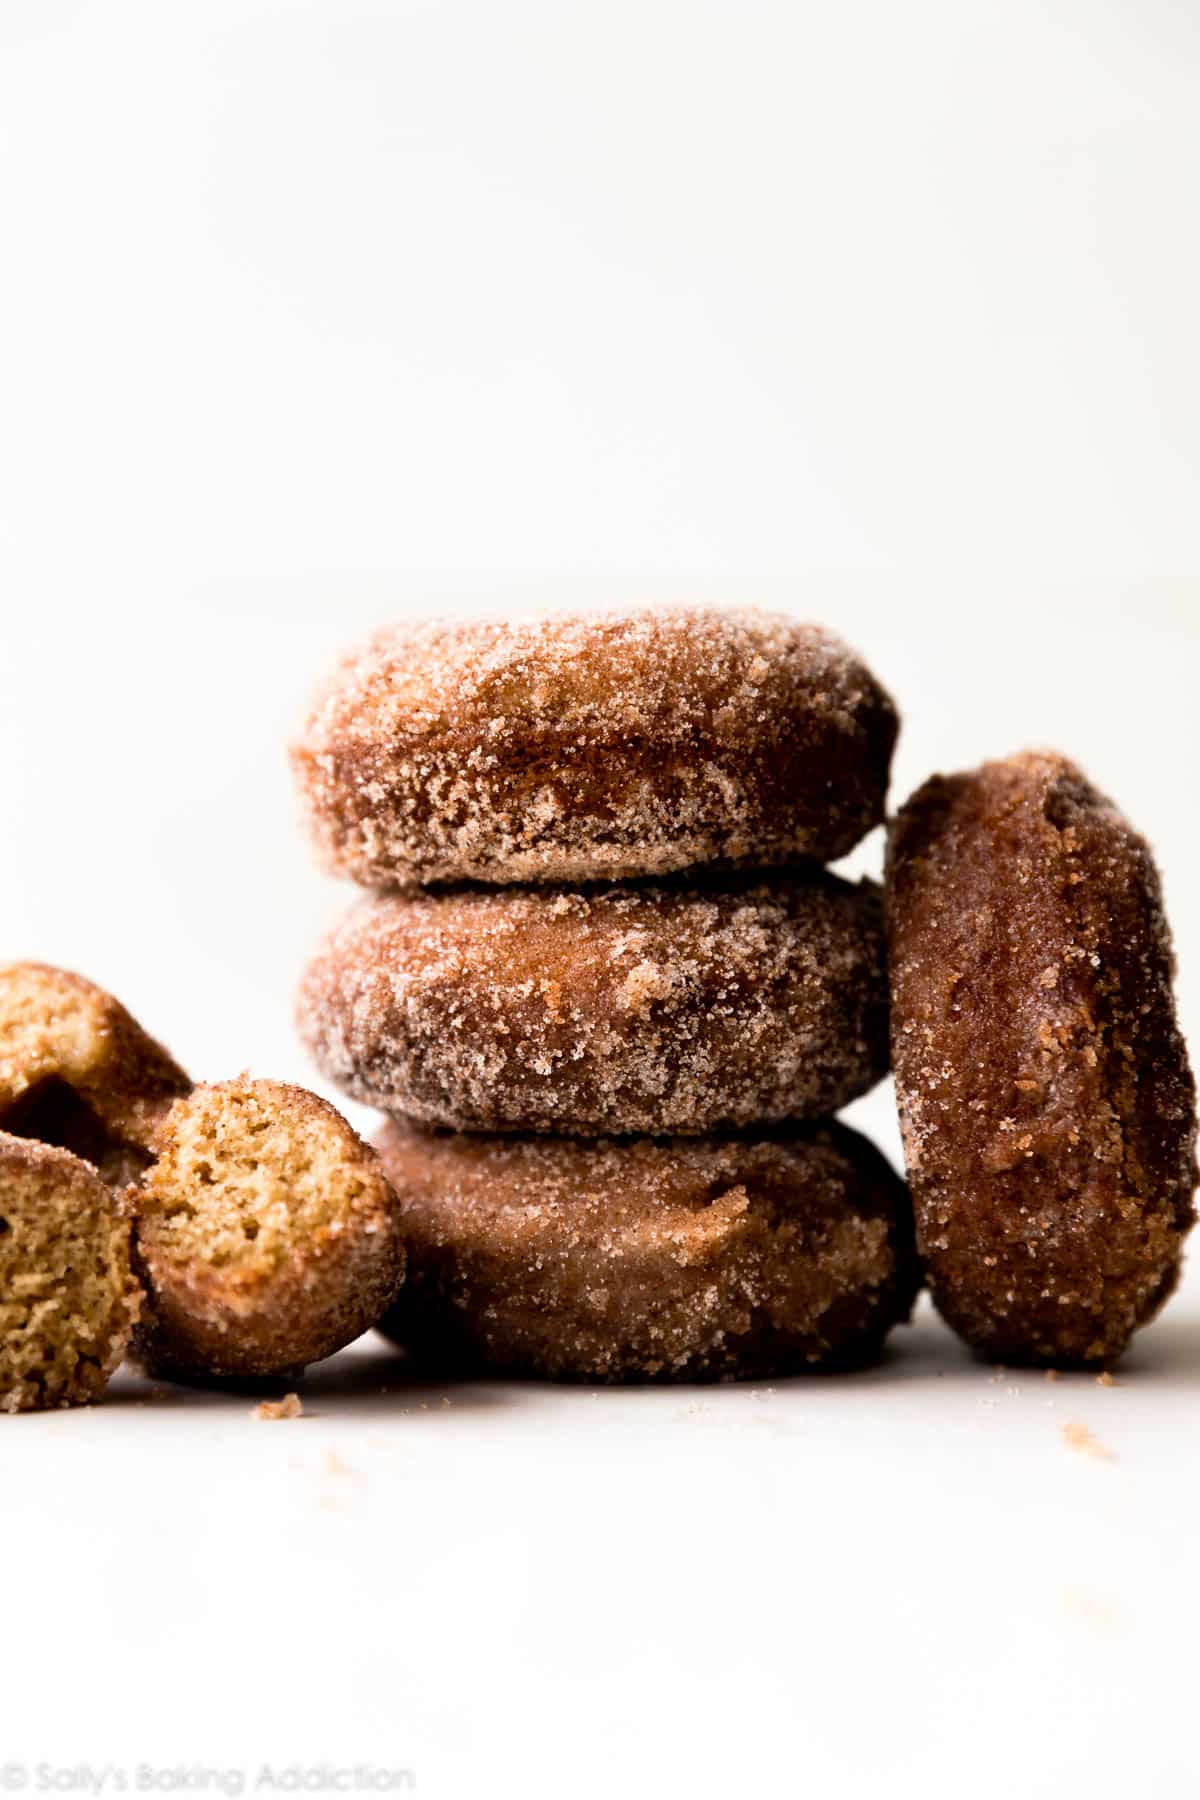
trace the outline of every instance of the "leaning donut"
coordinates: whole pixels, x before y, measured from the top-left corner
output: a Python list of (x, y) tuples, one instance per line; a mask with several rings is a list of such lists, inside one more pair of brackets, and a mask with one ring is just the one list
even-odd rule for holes
[(1156, 869), (1145, 842), (1069, 760), (1054, 754), (1028, 754), (927, 783), (902, 809), (891, 836), (887, 880), (894, 1064), (905, 1151), (921, 1249), (934, 1298), (947, 1319), (980, 1351), (1009, 1361), (1102, 1362), (1119, 1355), (1133, 1330), (1151, 1316), (1176, 1281), (1183, 1239), (1193, 1220), (1195, 1090), (1173, 1006), (1171, 948)]

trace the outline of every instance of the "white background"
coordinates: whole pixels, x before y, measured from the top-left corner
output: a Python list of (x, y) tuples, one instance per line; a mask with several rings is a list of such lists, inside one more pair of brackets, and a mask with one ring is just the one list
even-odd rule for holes
[[(113, 987), (197, 1074), (312, 1078), (289, 1025), (292, 985), (315, 935), (346, 898), (312, 872), (296, 827), (283, 744), (332, 650), (393, 615), (427, 609), (698, 598), (772, 603), (835, 626), (866, 652), (905, 712), (896, 796), (930, 772), (1036, 743), (1067, 748), (1158, 846), (1177, 930), (1184, 1025), (1200, 1029), (1200, 513), (1199, 14), (1174, 0), (778, 0), (1, 2), (0, 39), (0, 953), (64, 962)], [(973, 1796), (1193, 1793), (1200, 1290), (1194, 1280), (1105, 1390), (1086, 1378), (1013, 1378), (973, 1363), (924, 1315), (878, 1373), (756, 1390), (590, 1393), (517, 1386), (414, 1389), (370, 1341), (311, 1380), (302, 1422), (260, 1425), (245, 1402), (119, 1387), (96, 1411), (2, 1424), (5, 1538), (0, 1763), (97, 1763), (229, 1766), (366, 1763), (413, 1770), (425, 1795), (969, 1793)], [(1086, 1423), (1116, 1460), (1071, 1450), (1063, 1423)], [(896, 1150), (885, 1089), (857, 1111)]]

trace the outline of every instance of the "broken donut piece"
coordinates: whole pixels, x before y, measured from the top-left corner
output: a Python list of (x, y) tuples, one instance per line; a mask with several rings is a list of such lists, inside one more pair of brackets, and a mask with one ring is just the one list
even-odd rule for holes
[(0, 1411), (11, 1413), (83, 1404), (98, 1398), (125, 1353), (142, 1297), (131, 1270), (131, 1228), (128, 1214), (95, 1169), (66, 1150), (0, 1132)]

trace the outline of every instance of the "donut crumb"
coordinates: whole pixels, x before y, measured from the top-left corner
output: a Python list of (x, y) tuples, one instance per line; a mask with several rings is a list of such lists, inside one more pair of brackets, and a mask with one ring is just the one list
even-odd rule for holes
[(303, 1416), (303, 1406), (298, 1394), (292, 1392), (277, 1400), (264, 1400), (253, 1409), (252, 1416), (257, 1420), (272, 1421), (299, 1418)]
[(1068, 1446), (1079, 1453), (1100, 1461), (1113, 1462), (1117, 1460), (1116, 1455), (1095, 1436), (1087, 1425), (1078, 1421), (1066, 1421), (1061, 1428), (1063, 1437)]

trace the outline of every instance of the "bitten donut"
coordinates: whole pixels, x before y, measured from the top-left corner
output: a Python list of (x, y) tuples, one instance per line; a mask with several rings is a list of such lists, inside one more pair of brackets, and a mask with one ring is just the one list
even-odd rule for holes
[(601, 1381), (748, 1377), (864, 1360), (876, 1353), (889, 1327), (908, 1316), (918, 1283), (905, 1189), (867, 1140), (834, 1123), (749, 1138), (603, 1141), (434, 1135), (393, 1120), (377, 1142), (402, 1210), (409, 1251), (409, 1283), (382, 1327), (406, 1348), (435, 1360), (555, 1378)]
[(289, 1373), (331, 1354), (372, 1326), (394, 1297), (405, 1272), (399, 1213), (377, 1157), (331, 1106), (298, 1087), (245, 1079), (199, 1087), (172, 1108), (162, 1134), (161, 1152), (135, 1193), (137, 1258), (149, 1302), (135, 1345), (142, 1361), (157, 1372), (192, 1377), (256, 1378)]
[(83, 1404), (97, 1398), (123, 1357), (138, 1311), (141, 1295), (131, 1270), (130, 1221), (113, 1193), (93, 1167), (63, 1149), (0, 1133), (0, 1411), (11, 1413)]
[(293, 767), (318, 854), (328, 870), (374, 887), (455, 882), (572, 882), (670, 873), (697, 864), (776, 866), (803, 857), (834, 861), (880, 820), (898, 722), (892, 701), (862, 663), (831, 634), (768, 612), (678, 608), (497, 621), (429, 622), (393, 627), (347, 657), (319, 696), (292, 752)]
[(891, 837), (887, 878), (894, 1068), (920, 1247), (935, 1300), (948, 1321), (978, 1350), (1009, 1361), (1102, 1362), (1113, 1359), (1172, 1289), (1192, 1211), (1195, 1130), (1194, 1087), (1172, 1002), (1172, 953), (1155, 867), (1145, 842), (1069, 760), (1050, 753), (1028, 754), (927, 783), (902, 809)]
[(173, 1100), (190, 1090), (188, 1077), (112, 996), (75, 973), (35, 963), (17, 963), (0, 968), (0, 1130), (67, 1148), (100, 1168), (106, 1179), (117, 1184), (132, 1179), (152, 1157), (159, 1127)]
[(887, 1072), (887, 986), (880, 893), (811, 868), (763, 879), (730, 877), (681, 887), (616, 887), (603, 890), (464, 890), (366, 900), (336, 928), (306, 973), (297, 1010), (300, 1031), (324, 1073), (359, 1101), (430, 1124), (462, 1130), (675, 1134), (834, 1113)]

